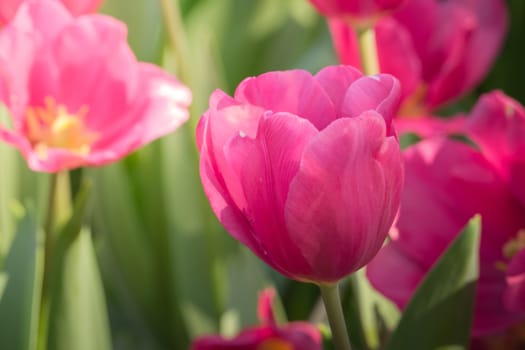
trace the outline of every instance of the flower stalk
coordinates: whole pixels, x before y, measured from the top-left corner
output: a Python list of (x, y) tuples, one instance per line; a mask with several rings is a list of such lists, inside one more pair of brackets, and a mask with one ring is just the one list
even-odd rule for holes
[(369, 26), (364, 28), (359, 28), (357, 31), (359, 47), (362, 68), (365, 75), (371, 75), (380, 73), (377, 50), (377, 45), (374, 27), (373, 26)]
[(351, 347), (341, 304), (338, 286), (338, 284), (320, 284), (321, 295), (324, 303), (330, 326), (332, 332), (333, 342), (336, 350), (351, 350)]

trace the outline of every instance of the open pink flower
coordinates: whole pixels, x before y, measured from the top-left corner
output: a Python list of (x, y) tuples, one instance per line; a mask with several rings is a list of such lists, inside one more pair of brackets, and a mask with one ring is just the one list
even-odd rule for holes
[[(45, 2), (59, 1), (75, 16), (86, 13), (94, 12), (102, 2), (104, 0), (39, 0)], [(0, 0), (0, 26), (7, 23), (14, 18), (17, 11), (20, 6), (25, 0)]]
[(305, 322), (292, 322), (282, 326), (278, 326), (273, 315), (272, 304), (276, 292), (272, 289), (268, 288), (261, 293), (259, 297), (258, 313), (261, 324), (260, 326), (251, 328), (245, 330), (236, 337), (232, 339), (228, 339), (218, 336), (206, 336), (196, 339), (192, 345), (192, 350), (322, 350), (322, 341), (320, 332), (313, 326)]
[(514, 189), (514, 182), (519, 182), (519, 188), (525, 187), (525, 178), (512, 177), (515, 146), (519, 145), (525, 138), (523, 107), (496, 91), (482, 97), (463, 125), (463, 132), (477, 144), (477, 148), (463, 142), (448, 139), (442, 134), (437, 134), (405, 150), (405, 162), (406, 178), (397, 228), (390, 242), (368, 266), (368, 276), (375, 287), (401, 307), (405, 306), (424, 276), (471, 216), (479, 212), (482, 217), (482, 233), (480, 253), (480, 275), (477, 291), (473, 335), (479, 336), (501, 331), (521, 320), (525, 320), (525, 204)]
[(348, 23), (368, 23), (375, 20), (386, 12), (390, 12), (398, 8), (405, 0), (310, 0), (317, 10), (323, 14), (330, 17), (337, 17)]
[[(498, 53), (503, 41), (507, 25), (506, 9), (504, 0), (452, 0), (448, 1), (430, 0), (408, 0), (392, 16), (378, 21), (375, 27), (380, 67), (381, 71), (398, 77), (403, 88), (403, 114), (425, 114), (434, 109), (461, 96), (479, 83), (487, 73)], [(356, 34), (342, 19), (334, 18), (329, 21), (336, 50), (341, 62), (359, 67), (360, 63)]]
[(191, 101), (191, 92), (176, 80), (151, 64), (137, 62), (126, 41), (126, 27), (120, 22), (102, 15), (89, 15), (73, 18), (58, 1), (29, 1), (22, 5), (15, 19), (0, 32), (0, 102), (4, 103), (10, 112), (12, 120), (12, 126), (0, 126), (0, 138), (20, 149), (32, 169), (37, 171), (54, 172), (81, 166), (98, 166), (117, 160), (145, 144), (174, 130), (188, 118), (187, 108)]
[(216, 215), (231, 235), (247, 246), (259, 257), (275, 269), (294, 279), (319, 282), (334, 282), (365, 265), (376, 253), (382, 243), (398, 209), (403, 176), (401, 154), (391, 123), (398, 106), (399, 88), (397, 80), (389, 75), (365, 76), (351, 66), (326, 67), (315, 76), (300, 70), (268, 73), (244, 80), (238, 87), (233, 98), (218, 90), (211, 95), (210, 106), (199, 123), (197, 135), (201, 155), (200, 170), (203, 186)]

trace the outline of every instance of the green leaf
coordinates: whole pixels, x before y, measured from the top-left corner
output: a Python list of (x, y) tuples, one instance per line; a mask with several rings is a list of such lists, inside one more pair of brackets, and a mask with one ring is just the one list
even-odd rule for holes
[(81, 350), (108, 350), (112, 348), (104, 294), (90, 232), (84, 228), (68, 248), (64, 256), (60, 284), (53, 295), (50, 328), (49, 349), (66, 350), (72, 349)]
[(467, 349), (468, 345), (473, 314), (476, 282), (478, 278), (478, 260), (481, 225), (481, 218), (475, 215), (430, 271), (417, 290), (406, 308), (397, 328), (391, 337), (386, 349), (393, 350), (420, 349), (424, 350), (439, 349)]
[(36, 344), (36, 336), (38, 324), (38, 318), (41, 270), (41, 256), (37, 241), (38, 232), (34, 215), (30, 212), (21, 221), (14, 241), (5, 260), (0, 277), (0, 349), (21, 350), (34, 349)]

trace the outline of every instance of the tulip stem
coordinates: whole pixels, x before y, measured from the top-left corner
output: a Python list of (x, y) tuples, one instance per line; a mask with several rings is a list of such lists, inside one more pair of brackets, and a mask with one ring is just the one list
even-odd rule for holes
[(351, 350), (351, 347), (344, 317), (339, 293), (338, 284), (320, 284), (319, 286), (331, 329), (332, 331), (333, 342), (336, 350)]
[(370, 26), (365, 28), (359, 28), (357, 31), (361, 61), (363, 71), (366, 75), (370, 75), (377, 74), (380, 72), (378, 60), (377, 48), (377, 44), (375, 34), (374, 26)]
[(187, 55), (187, 46), (185, 38), (185, 32), (182, 23), (182, 17), (180, 11), (180, 6), (179, 1), (167, 0), (160, 0), (166, 30), (175, 56), (177, 68), (176, 71), (178, 77), (183, 83), (188, 84), (190, 83), (189, 72), (186, 59)]
[(58, 182), (58, 174), (56, 173), (50, 174), (47, 203), (47, 211), (44, 224), (44, 249), (42, 285), (40, 304), (39, 330), (37, 346), (38, 350), (43, 350), (47, 349), (47, 335), (48, 331), (50, 298), (49, 292), (49, 284), (51, 259), (53, 246), (53, 241), (56, 211), (56, 205)]

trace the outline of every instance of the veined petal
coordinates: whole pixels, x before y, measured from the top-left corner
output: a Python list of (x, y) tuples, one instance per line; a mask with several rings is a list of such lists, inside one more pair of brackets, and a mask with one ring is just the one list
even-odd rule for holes
[(324, 89), (331, 100), (336, 111), (337, 117), (342, 117), (343, 104), (345, 98), (346, 92), (353, 82), (362, 77), (363, 75), (360, 71), (353, 67), (349, 66), (344, 66), (330, 66), (323, 69), (316, 74), (315, 78)]
[(247, 138), (237, 137), (238, 142), (231, 145), (228, 153), (233, 155), (239, 152), (245, 155), (244, 161), (239, 167), (239, 176), (247, 203), (247, 215), (253, 227), (261, 246), (267, 255), (264, 260), (270, 264), (292, 276), (309, 271), (310, 267), (304, 259), (287, 231), (284, 222), (284, 206), (288, 193), (290, 182), (297, 172), (304, 148), (318, 131), (309, 121), (288, 113), (278, 113), (263, 117), (260, 122), (256, 140), (252, 140)]
[(386, 128), (383, 118), (372, 110), (354, 118), (344, 118), (336, 121), (312, 139), (305, 150), (299, 171), (291, 183), (285, 210), (286, 225), (295, 243), (312, 266), (315, 276), (325, 276), (325, 282), (333, 282), (356, 270), (368, 262), (381, 246), (397, 212), (403, 175), (401, 155), (397, 142), (392, 138), (385, 138)]
[(380, 74), (373, 76), (365, 76), (355, 81), (347, 90), (343, 106), (343, 116), (348, 117), (355, 117), (366, 111), (370, 110), (375, 111), (384, 118), (387, 128), (388, 135), (391, 135), (390, 128), (391, 121), (395, 116), (400, 100), (400, 86), (397, 79), (387, 74)]
[(241, 102), (252, 104), (274, 113), (281, 112), (288, 112), (307, 119), (320, 130), (337, 118), (335, 109), (330, 99), (322, 87), (311, 74), (306, 71), (300, 70), (290, 70), (292, 71), (271, 72), (263, 74), (259, 76), (246, 79), (239, 85), (235, 92), (235, 99)]

